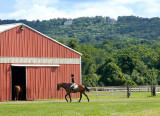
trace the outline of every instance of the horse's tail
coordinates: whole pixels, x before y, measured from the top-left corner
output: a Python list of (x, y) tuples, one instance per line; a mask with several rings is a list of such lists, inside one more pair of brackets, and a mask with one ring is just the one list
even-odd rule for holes
[(19, 85), (15, 85), (17, 86), (14, 86), (15, 100), (18, 100), (19, 99), (19, 95), (21, 88)]
[(89, 92), (90, 90), (85, 84), (85, 90)]

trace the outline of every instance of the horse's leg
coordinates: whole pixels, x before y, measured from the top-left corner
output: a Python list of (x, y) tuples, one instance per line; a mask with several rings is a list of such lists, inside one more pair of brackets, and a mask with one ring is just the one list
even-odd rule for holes
[(84, 93), (86, 92), (82, 93), (87, 97), (89, 103), (89, 99), (88, 96)]
[(21, 100), (21, 93), (19, 91), (19, 100)]
[(66, 98), (68, 94), (66, 94), (65, 97), (66, 101), (68, 102), (67, 98)]
[(17, 90), (16, 97), (17, 102), (19, 99), (19, 92)]
[(72, 101), (70, 93), (69, 92), (70, 102)]
[(80, 98), (78, 102), (80, 102), (82, 97), (82, 93), (80, 91)]
[(16, 92), (14, 94), (15, 96), (14, 97), (16, 101)]
[(19, 97), (20, 93), (18, 91), (17, 100), (20, 100), (20, 95)]
[(17, 93), (15, 93), (15, 100), (17, 100)]

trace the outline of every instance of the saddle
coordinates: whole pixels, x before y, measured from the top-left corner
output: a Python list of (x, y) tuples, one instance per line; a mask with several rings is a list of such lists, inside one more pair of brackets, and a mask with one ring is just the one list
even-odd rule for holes
[(76, 83), (73, 88), (73, 89), (77, 89), (78, 87), (78, 85)]
[(72, 84), (70, 88), (75, 89), (79, 88), (77, 87), (79, 86), (75, 83), (73, 84)]

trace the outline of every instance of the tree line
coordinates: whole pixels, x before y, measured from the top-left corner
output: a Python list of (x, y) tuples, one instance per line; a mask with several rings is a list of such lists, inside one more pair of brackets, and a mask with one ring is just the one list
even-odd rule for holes
[[(105, 40), (101, 43), (91, 44), (84, 44), (78, 45), (77, 39), (72, 39), (68, 44), (68, 46), (72, 47), (73, 49), (77, 50), (83, 54), (82, 57), (82, 68), (83, 84), (85, 84), (89, 86), (110, 86), (115, 85), (113, 86), (122, 85), (149, 85), (154, 84), (152, 85), (160, 84), (160, 43), (159, 41), (143, 40), (145, 39), (137, 40), (122, 41), (110, 40)], [(77, 44), (75, 45), (70, 45), (72, 44)], [(72, 42), (75, 41), (77, 42)]]

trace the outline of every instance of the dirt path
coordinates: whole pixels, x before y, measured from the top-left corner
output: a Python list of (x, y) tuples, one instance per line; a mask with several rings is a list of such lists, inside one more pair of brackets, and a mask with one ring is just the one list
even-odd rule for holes
[[(63, 100), (58, 100), (60, 101), (56, 100), (58, 101), (9, 101), (5, 102), (7, 101), (3, 102), (0, 102), (0, 104), (14, 104), (19, 103), (17, 104), (22, 103), (63, 103), (67, 101)], [(90, 102), (95, 102), (108, 101), (159, 101), (160, 99), (110, 99), (108, 100), (90, 100)], [(87, 100), (83, 100), (80, 102), (89, 102)], [(74, 102), (78, 102), (76, 101), (71, 101)]]

